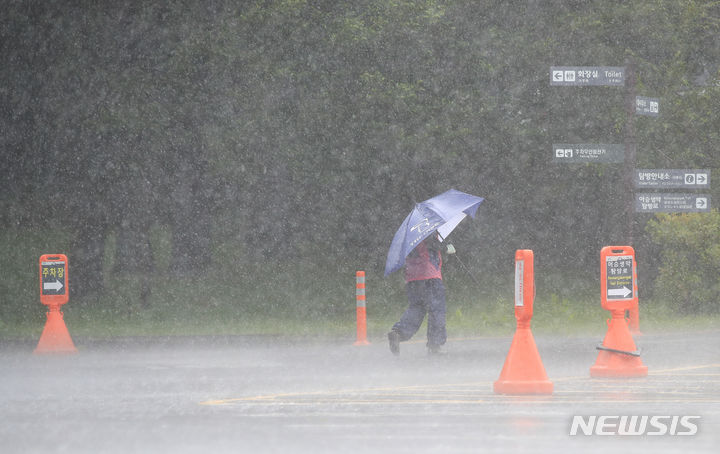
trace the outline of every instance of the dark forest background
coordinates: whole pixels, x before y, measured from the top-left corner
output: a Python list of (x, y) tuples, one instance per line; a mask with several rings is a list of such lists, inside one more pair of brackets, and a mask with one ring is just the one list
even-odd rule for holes
[[(73, 294), (78, 298), (104, 292), (109, 273), (142, 276), (210, 276), (229, 269), (238, 274), (291, 263), (322, 279), (321, 269), (381, 274), (392, 235), (415, 203), (453, 187), (486, 198), (475, 221), (462, 224), (452, 236), (460, 257), (484, 283), (490, 276), (511, 272), (515, 248), (534, 249), (538, 272), (595, 277), (601, 246), (632, 242), (647, 281), (654, 281), (670, 259), (664, 249), (674, 241), (666, 225), (689, 217), (633, 214), (632, 234), (629, 238), (624, 164), (553, 164), (552, 143), (625, 143), (627, 130), (626, 87), (550, 87), (550, 66), (634, 66), (636, 94), (660, 99), (660, 117), (634, 117), (637, 168), (720, 170), (720, 6), (717, 2), (678, 0), (602, 1), (362, 0), (349, 2), (296, 0), (155, 2), (3, 1), (0, 10), (0, 223), (10, 244), (32, 231), (40, 236), (61, 233), (64, 243), (70, 258)], [(688, 236), (703, 229), (711, 215), (700, 215), (699, 221), (677, 234)], [(35, 255), (22, 272), (34, 273)], [(159, 243), (168, 247), (160, 267)], [(716, 205), (720, 199), (716, 183), (711, 190)]]

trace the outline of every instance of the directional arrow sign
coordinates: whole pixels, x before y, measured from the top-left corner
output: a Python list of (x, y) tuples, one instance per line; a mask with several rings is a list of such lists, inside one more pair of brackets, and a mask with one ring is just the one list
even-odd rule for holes
[(554, 66), (550, 68), (550, 85), (557, 86), (624, 86), (625, 82), (625, 67), (596, 67), (574, 66)]
[(624, 286), (622, 288), (608, 289), (607, 293), (608, 295), (609, 296), (627, 298), (632, 292), (632, 290)]
[(68, 293), (67, 258), (64, 254), (46, 254), (40, 257), (40, 279), (41, 301), (44, 304), (63, 304), (67, 301)]
[(711, 208), (711, 196), (706, 194), (671, 193), (635, 193), (635, 211), (639, 213), (674, 212), (709, 212)]
[(668, 189), (672, 188), (695, 189), (710, 188), (710, 177), (711, 173), (710, 169), (635, 169), (634, 180), (636, 188), (647, 188)]
[(54, 281), (56, 282), (44, 282), (43, 285), (43, 289), (46, 290), (50, 290), (57, 291), (61, 290), (64, 286), (59, 280)]

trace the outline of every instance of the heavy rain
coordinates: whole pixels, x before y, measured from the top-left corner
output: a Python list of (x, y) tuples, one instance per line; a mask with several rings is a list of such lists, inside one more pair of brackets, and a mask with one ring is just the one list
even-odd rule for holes
[(6, 453), (249, 452), (608, 452), (715, 452), (720, 438), (720, 192), (712, 181), (720, 167), (720, 2), (706, 0), (568, 1), (403, 0), (315, 1), (310, 0), (117, 2), (6, 0), (0, 9), (0, 412), (0, 447)]

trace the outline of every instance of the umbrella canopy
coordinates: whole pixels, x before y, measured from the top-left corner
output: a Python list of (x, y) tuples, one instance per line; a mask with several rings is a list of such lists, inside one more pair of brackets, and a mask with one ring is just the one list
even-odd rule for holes
[(417, 204), (401, 225), (393, 239), (387, 257), (385, 269), (385, 277), (402, 267), (408, 254), (422, 241), (436, 231), (440, 234), (442, 240), (468, 215), (474, 219), (478, 207), (485, 199), (452, 189), (437, 196)]

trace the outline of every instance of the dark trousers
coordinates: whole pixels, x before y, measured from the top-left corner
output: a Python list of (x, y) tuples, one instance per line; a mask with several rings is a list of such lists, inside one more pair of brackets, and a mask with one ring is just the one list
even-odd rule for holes
[(428, 316), (427, 333), (427, 346), (439, 346), (445, 344), (447, 338), (446, 331), (446, 305), (444, 284), (440, 278), (407, 282), (406, 288), (409, 304), (408, 308), (392, 329), (399, 333), (401, 341), (409, 340), (419, 329), (427, 312)]

